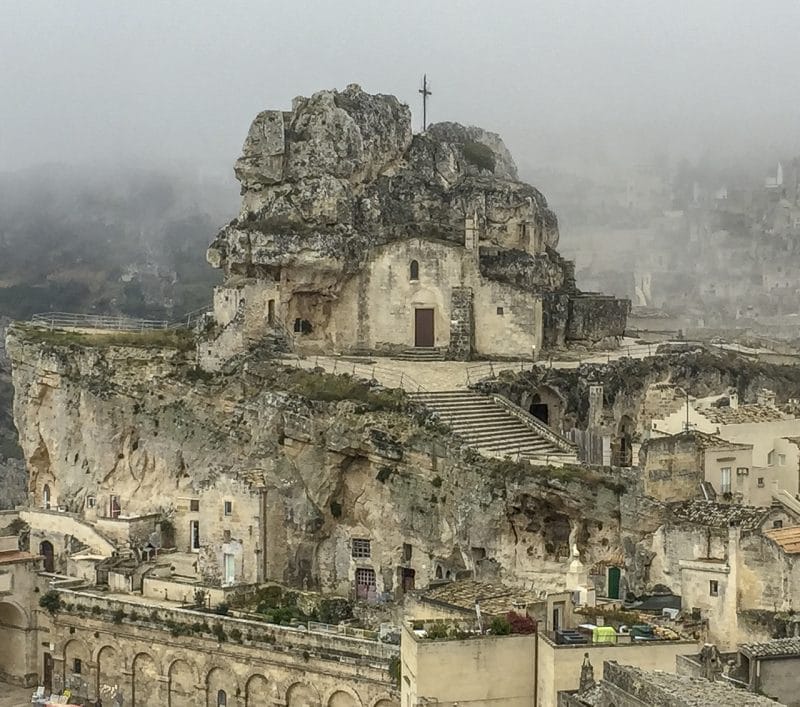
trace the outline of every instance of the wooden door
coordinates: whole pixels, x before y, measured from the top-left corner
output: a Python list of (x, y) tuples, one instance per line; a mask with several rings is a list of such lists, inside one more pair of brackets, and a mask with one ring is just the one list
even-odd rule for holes
[(51, 654), (46, 652), (43, 657), (44, 662), (43, 669), (43, 678), (42, 683), (45, 688), (46, 694), (51, 694), (53, 686), (53, 659)]
[(415, 347), (434, 347), (434, 322), (433, 315), (434, 311), (431, 307), (424, 309), (415, 309)]

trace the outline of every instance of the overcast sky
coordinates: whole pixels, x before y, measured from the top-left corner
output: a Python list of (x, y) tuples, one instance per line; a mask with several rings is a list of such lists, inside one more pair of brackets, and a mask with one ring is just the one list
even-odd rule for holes
[(371, 92), (394, 93), (413, 107), (417, 130), (422, 116), (417, 91), (424, 71), (432, 81), (429, 118), (475, 124), (501, 133), (523, 167), (609, 159), (623, 151), (642, 161), (658, 154), (696, 154), (702, 149), (734, 154), (749, 150), (795, 151), (800, 125), (800, 0), (407, 0), (253, 1), (95, 0), (0, 0), (0, 171), (49, 162), (103, 161), (160, 165), (178, 162), (215, 170), (231, 169), (253, 116), (263, 108), (289, 108), (293, 96), (357, 82)]

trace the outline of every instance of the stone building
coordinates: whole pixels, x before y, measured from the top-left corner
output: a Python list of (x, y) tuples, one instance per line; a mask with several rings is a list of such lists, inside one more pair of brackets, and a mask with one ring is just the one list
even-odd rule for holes
[(608, 660), (603, 663), (603, 678), (598, 684), (576, 693), (563, 692), (559, 694), (558, 707), (640, 707), (644, 705), (657, 705), (665, 707), (716, 707), (721, 704), (733, 707), (778, 707), (784, 703), (774, 701), (767, 697), (753, 694), (724, 683), (711, 681), (703, 678), (678, 675), (658, 670), (646, 670)]
[(324, 91), (294, 100), (291, 111), (263, 111), (254, 120), (235, 170), (243, 191), (241, 214), (222, 230), (208, 249), (208, 262), (224, 271), (226, 280), (214, 293), (214, 324), (200, 357), (208, 368), (265, 337), (288, 337), (300, 351), (393, 354), (419, 349), (462, 361), (474, 355), (530, 359), (543, 349), (571, 344), (611, 344), (624, 333), (629, 301), (577, 290), (572, 265), (557, 254), (558, 222), (539, 190), (518, 180), (516, 165), (498, 135), (477, 128), (445, 123), (429, 126), (425, 133), (412, 136), (410, 110), (391, 96), (367, 94), (354, 84), (341, 92)]
[[(755, 508), (696, 500), (669, 504), (671, 518), (654, 532), (650, 539), (639, 544), (636, 562), (646, 578), (644, 586), (662, 585), (681, 597), (681, 610), (706, 622), (708, 635), (722, 650), (730, 650), (740, 642), (770, 638), (770, 628), (754, 623), (760, 612), (790, 612), (800, 602), (795, 577), (800, 570), (797, 537), (798, 515), (780, 504), (769, 508)], [(629, 581), (637, 574), (631, 566), (628, 572)]]

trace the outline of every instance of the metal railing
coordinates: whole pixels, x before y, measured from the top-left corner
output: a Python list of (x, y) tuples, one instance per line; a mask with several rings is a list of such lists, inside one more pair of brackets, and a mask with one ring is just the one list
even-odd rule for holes
[(159, 320), (87, 314), (82, 314), (62, 312), (50, 312), (31, 315), (31, 322), (38, 325), (47, 327), (51, 330), (60, 328), (65, 329), (97, 329), (136, 332), (169, 329), (170, 323), (165, 320)]
[(503, 371), (523, 372), (532, 370), (536, 367), (537, 363), (532, 361), (506, 362), (507, 363), (489, 361), (465, 366), (466, 381), (468, 386), (488, 378), (494, 379)]
[(508, 412), (529, 427), (533, 429), (542, 437), (564, 452), (572, 454), (577, 454), (577, 447), (574, 443), (557, 433), (544, 423), (504, 397), (499, 395), (492, 395), (491, 397), (496, 404), (502, 407)]

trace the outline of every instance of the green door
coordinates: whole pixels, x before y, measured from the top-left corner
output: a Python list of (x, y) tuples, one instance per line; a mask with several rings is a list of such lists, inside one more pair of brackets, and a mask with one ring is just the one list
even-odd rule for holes
[(608, 579), (607, 594), (608, 598), (619, 599), (619, 590), (621, 571), (618, 567), (609, 567), (608, 572)]

